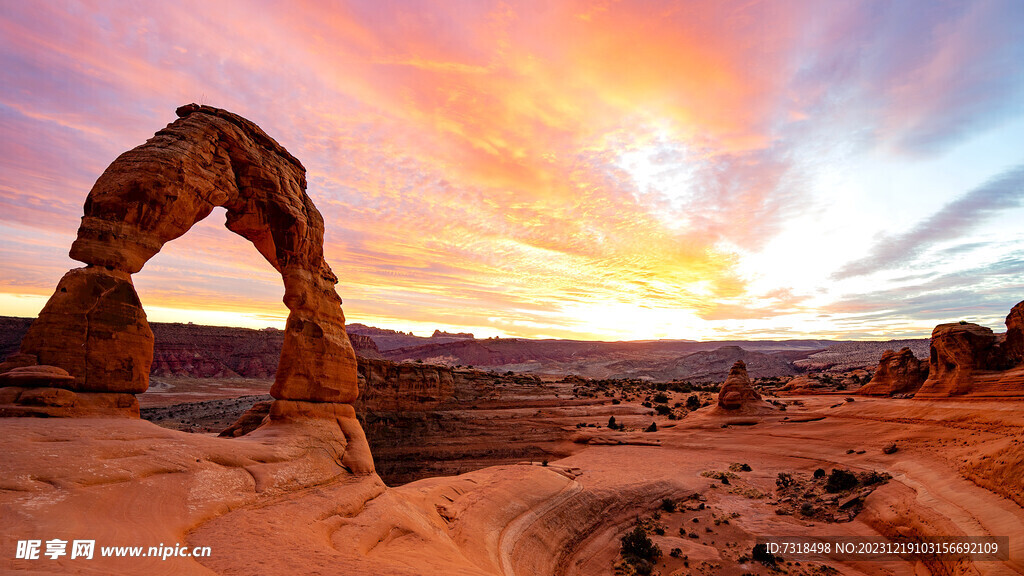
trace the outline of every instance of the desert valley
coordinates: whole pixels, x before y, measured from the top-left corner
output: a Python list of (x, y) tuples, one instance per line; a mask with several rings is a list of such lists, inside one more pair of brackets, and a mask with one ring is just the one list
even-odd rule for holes
[[(6, 573), (499, 575), (696, 574), (1002, 575), (1024, 573), (1024, 302), (1007, 311), (1004, 332), (950, 317), (926, 338), (886, 341), (794, 339), (596, 341), (489, 337), (437, 330), (430, 338), (345, 322), (336, 276), (324, 257), (324, 219), (307, 194), (305, 167), (255, 124), (226, 110), (192, 104), (177, 109), (178, 119), (111, 163), (90, 191), (70, 257), (85, 265), (66, 272), (37, 318), (0, 318), (0, 440), (2, 444), (0, 569)], [(283, 280), (289, 321), (281, 331), (149, 322), (132, 279), (150, 258), (217, 208), (227, 209), (227, 228), (248, 240)], [(870, 554), (854, 551), (778, 552), (767, 544), (785, 538), (816, 542), (984, 542), (992, 551)], [(77, 540), (96, 543), (89, 558), (47, 552)], [(138, 555), (108, 552), (110, 547), (143, 550)]]

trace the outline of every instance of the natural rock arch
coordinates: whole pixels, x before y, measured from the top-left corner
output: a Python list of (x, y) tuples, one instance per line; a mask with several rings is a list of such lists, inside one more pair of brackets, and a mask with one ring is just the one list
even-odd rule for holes
[(324, 220), (306, 193), (305, 169), (302, 164), (252, 122), (224, 110), (192, 104), (177, 109), (178, 118), (144, 144), (119, 156), (101, 175), (86, 198), (82, 222), (69, 256), (88, 265), (68, 272), (22, 341), (21, 353), (39, 364), (62, 368), (75, 378), (52, 386), (82, 392), (140, 393), (146, 391), (153, 354), (153, 337), (131, 278), (166, 242), (181, 236), (220, 205), (227, 210), (227, 228), (249, 240), (282, 276), (285, 287), (284, 303), (289, 310), (281, 358), (271, 393), (275, 399), (352, 404), (358, 396), (356, 358), (345, 331), (341, 300), (333, 288), (338, 280), (323, 257)]

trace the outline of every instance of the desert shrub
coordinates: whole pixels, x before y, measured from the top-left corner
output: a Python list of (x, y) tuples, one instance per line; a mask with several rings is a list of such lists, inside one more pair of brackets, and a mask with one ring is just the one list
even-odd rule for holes
[(822, 478), (826, 476), (826, 473), (824, 469), (820, 468), (819, 468), (814, 471), (813, 476), (814, 478), (818, 479)]
[(633, 530), (626, 534), (621, 540), (621, 553), (624, 558), (651, 561), (656, 560), (662, 556), (662, 550), (655, 544), (651, 540), (642, 526), (636, 526)]
[(682, 550), (679, 548), (672, 548), (670, 552), (670, 556), (674, 558), (678, 558), (682, 556)]
[(692, 392), (693, 388), (688, 381), (683, 383), (676, 383), (671, 386), (672, 390), (676, 392), (685, 393)]
[(788, 473), (779, 473), (777, 477), (776, 482), (777, 487), (782, 489), (787, 488), (793, 483), (793, 477)]
[(657, 393), (653, 398), (654, 403), (664, 404), (668, 402), (670, 398), (666, 394), (662, 393)]
[(613, 430), (618, 428), (619, 427), (614, 416), (610, 416), (608, 423), (608, 428)]
[(677, 509), (677, 504), (673, 499), (669, 498), (663, 498), (661, 505), (661, 509), (669, 513), (675, 512)]
[(613, 405), (617, 405), (621, 404), (621, 401), (619, 399), (615, 398), (613, 398), (611, 402)]
[(824, 488), (827, 492), (834, 493), (851, 489), (858, 484), (857, 478), (853, 473), (848, 470), (842, 469), (833, 469), (830, 474)]
[(754, 546), (751, 553), (751, 557), (753, 560), (772, 567), (776, 566), (777, 559), (773, 554), (769, 553), (766, 544), (761, 543)]
[(664, 404), (659, 404), (655, 406), (655, 411), (660, 415), (667, 415), (672, 413), (672, 409), (668, 405)]
[(691, 411), (696, 410), (700, 408), (700, 401), (698, 395), (690, 395), (687, 399), (686, 404), (686, 408)]
[(733, 463), (729, 465), (729, 470), (736, 472), (749, 472), (753, 470), (748, 464), (744, 463)]

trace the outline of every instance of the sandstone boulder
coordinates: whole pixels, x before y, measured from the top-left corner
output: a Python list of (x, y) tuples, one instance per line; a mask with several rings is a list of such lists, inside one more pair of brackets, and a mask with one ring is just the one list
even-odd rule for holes
[(31, 365), (12, 369), (0, 375), (0, 386), (37, 387), (49, 387), (65, 385), (74, 381), (74, 377), (61, 368), (53, 366), (37, 365)]
[(219, 437), (230, 437), (230, 438), (242, 436), (258, 428), (265, 423), (266, 419), (270, 412), (272, 402), (267, 401), (265, 402), (257, 402), (231, 425), (219, 433)]
[(924, 382), (928, 374), (928, 364), (918, 360), (910, 349), (906, 347), (897, 352), (892, 350), (887, 350), (882, 354), (879, 364), (871, 381), (858, 390), (856, 394), (875, 396), (891, 396), (895, 394), (906, 394), (916, 392)]

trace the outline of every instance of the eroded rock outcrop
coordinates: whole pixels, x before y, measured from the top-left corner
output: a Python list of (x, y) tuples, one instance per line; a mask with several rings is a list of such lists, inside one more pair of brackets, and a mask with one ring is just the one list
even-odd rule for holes
[(887, 350), (882, 354), (879, 364), (871, 380), (856, 392), (856, 394), (874, 396), (890, 396), (898, 394), (907, 394), (916, 392), (924, 382), (928, 374), (928, 364), (917, 359), (913, 352), (910, 348), (906, 347), (899, 351)]
[(921, 398), (957, 396), (1024, 397), (1024, 364), (1020, 359), (1021, 332), (1024, 321), (1024, 302), (1015, 305), (1006, 319), (1007, 331), (1005, 335), (997, 335), (989, 328), (965, 322), (939, 325), (933, 330), (931, 344), (928, 378), (914, 397)]
[(924, 395), (946, 396), (961, 395), (971, 392), (971, 385), (978, 372), (991, 370), (998, 365), (1000, 354), (996, 336), (991, 329), (975, 324), (963, 322), (957, 323), (940, 324), (932, 331), (929, 367), (929, 376), (920, 389), (920, 393)]
[[(69, 256), (88, 265), (68, 272), (22, 341), (21, 352), (36, 357), (38, 364), (57, 366), (75, 378), (60, 387), (74, 393), (138, 393), (146, 390), (153, 354), (153, 335), (130, 277), (168, 242), (182, 235), (219, 206), (227, 209), (227, 228), (249, 240), (282, 277), (285, 287), (284, 304), (290, 309), (271, 395), (278, 400), (351, 404), (358, 395), (355, 355), (345, 331), (341, 300), (333, 288), (338, 281), (323, 256), (323, 219), (306, 192), (305, 170), (301, 163), (251, 121), (226, 111), (193, 104), (177, 109), (179, 118), (142, 145), (119, 156), (101, 175), (86, 198), (82, 222)], [(349, 414), (338, 407), (339, 422)]]
[(744, 362), (740, 360), (734, 363), (727, 378), (721, 388), (718, 398), (718, 408), (726, 410), (738, 410), (752, 406), (759, 406), (764, 404), (761, 397), (753, 387)]
[(1012, 308), (1005, 321), (1007, 329), (1004, 345), (1005, 356), (1008, 362), (1012, 365), (1018, 366), (1024, 364), (1024, 300)]

